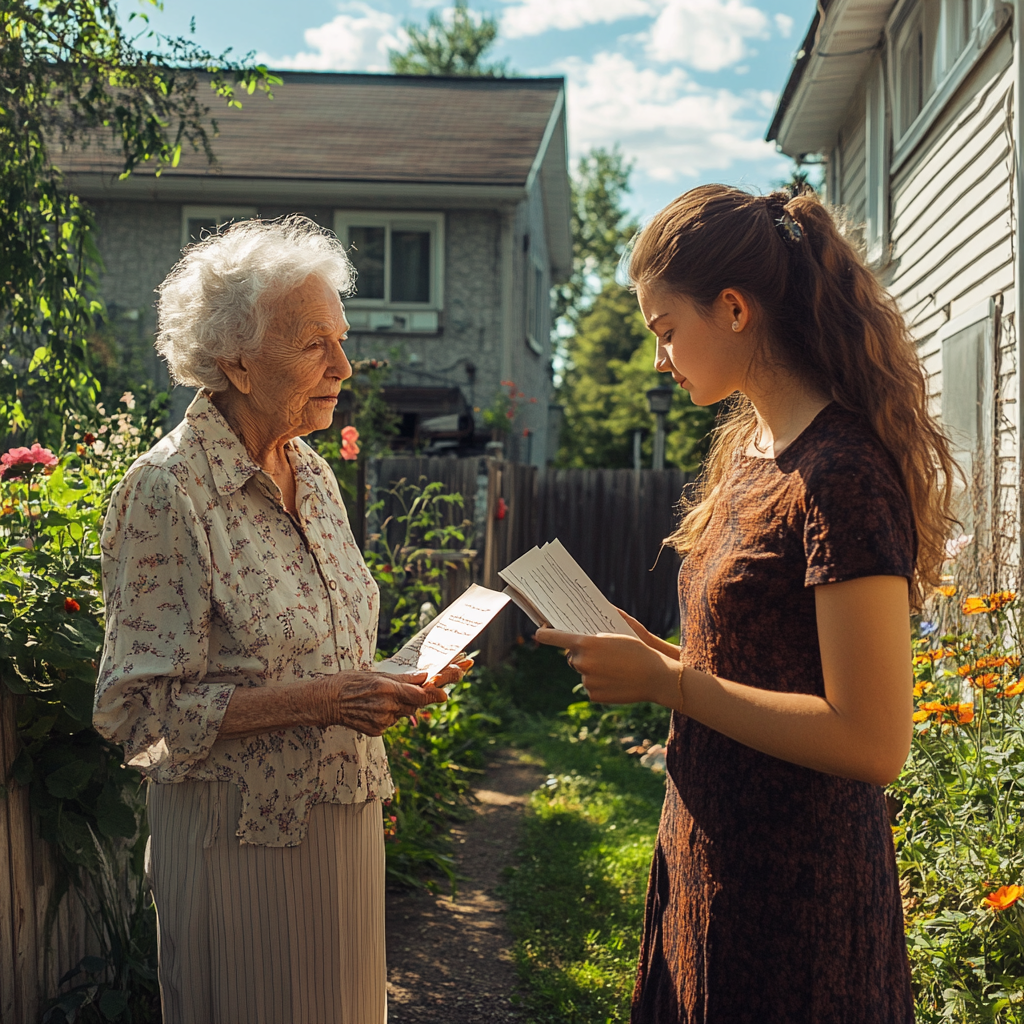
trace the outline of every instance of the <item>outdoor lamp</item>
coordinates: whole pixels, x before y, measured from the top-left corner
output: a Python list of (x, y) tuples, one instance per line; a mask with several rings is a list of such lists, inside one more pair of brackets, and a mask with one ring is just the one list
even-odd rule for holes
[(646, 395), (650, 411), (656, 418), (656, 427), (653, 450), (652, 468), (656, 470), (664, 470), (665, 440), (665, 422), (666, 416), (671, 406), (674, 391), (672, 387), (663, 385), (647, 390)]

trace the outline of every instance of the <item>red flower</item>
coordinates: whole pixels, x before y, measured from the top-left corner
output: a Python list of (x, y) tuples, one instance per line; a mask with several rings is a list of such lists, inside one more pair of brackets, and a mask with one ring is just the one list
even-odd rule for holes
[(56, 466), (59, 460), (49, 449), (42, 448), (37, 441), (31, 448), (19, 447), (13, 448), (0, 456), (0, 478), (13, 467), (19, 465), (41, 465), (45, 467)]
[(357, 442), (359, 438), (358, 430), (353, 426), (347, 426), (341, 429), (342, 442), (341, 447), (341, 457), (347, 461), (352, 461), (356, 460), (359, 454), (360, 450)]
[(83, 442), (88, 445), (92, 445), (97, 439), (96, 435), (90, 433), (86, 433), (83, 438)]
[(80, 611), (80, 606), (78, 602), (72, 598), (69, 597), (64, 599), (64, 609), (66, 613), (74, 613)]
[(502, 520), (506, 517), (507, 511), (507, 505), (503, 497), (499, 497), (496, 505), (494, 517), (497, 520)]

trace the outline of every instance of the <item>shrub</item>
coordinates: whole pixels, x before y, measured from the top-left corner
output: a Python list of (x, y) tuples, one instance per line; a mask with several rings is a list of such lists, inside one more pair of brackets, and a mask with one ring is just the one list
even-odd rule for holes
[(1024, 909), (1019, 902), (1024, 869), (1024, 728), (1021, 721), (1024, 686), (1020, 664), (1020, 601), (1008, 590), (976, 597), (960, 595), (952, 583), (937, 596), (931, 622), (920, 623), (915, 644), (915, 739), (905, 769), (889, 792), (901, 806), (894, 829), (919, 1022), (1024, 1021)]

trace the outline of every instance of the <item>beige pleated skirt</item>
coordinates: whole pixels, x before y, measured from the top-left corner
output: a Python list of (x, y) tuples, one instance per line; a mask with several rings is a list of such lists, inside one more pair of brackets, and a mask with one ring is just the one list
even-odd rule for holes
[(231, 783), (186, 782), (172, 785), (148, 785), (148, 810), (151, 835), (146, 865), (157, 909), (160, 985), (164, 1024), (385, 1024), (387, 1018), (384, 922), (384, 850), (380, 804), (322, 804), (312, 808), (307, 838), (296, 848), (275, 848), (241, 844), (234, 835), (240, 807), (239, 789)]

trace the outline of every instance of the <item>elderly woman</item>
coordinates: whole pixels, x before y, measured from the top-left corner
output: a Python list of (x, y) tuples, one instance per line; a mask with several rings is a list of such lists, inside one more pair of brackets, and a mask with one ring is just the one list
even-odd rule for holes
[(348, 329), (339, 295), (351, 289), (353, 270), (338, 240), (302, 217), (282, 221), (241, 223), (190, 248), (160, 288), (158, 347), (176, 381), (201, 389), (181, 424), (131, 467), (112, 498), (101, 537), (107, 629), (95, 703), (95, 724), (147, 776), (150, 837), (148, 868), (158, 916), (160, 986), (165, 1024), (326, 1024), (381, 1024), (386, 1020), (383, 829), (379, 800), (393, 793), (381, 734), (402, 716), (446, 697), (438, 684), (457, 679), (465, 661), (428, 686), (423, 675), (396, 676), (373, 672), (379, 592), (360, 555), (332, 471), (298, 436), (330, 427), (339, 389), (352, 370), (342, 347)]

